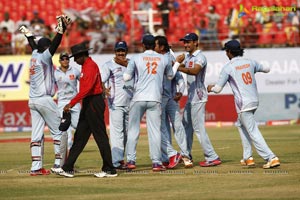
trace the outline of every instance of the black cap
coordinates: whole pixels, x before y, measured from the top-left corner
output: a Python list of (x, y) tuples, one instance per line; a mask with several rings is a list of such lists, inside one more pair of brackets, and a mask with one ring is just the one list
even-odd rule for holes
[(67, 131), (71, 124), (71, 113), (69, 112), (63, 112), (63, 116), (61, 120), (61, 122), (59, 128), (60, 131)]
[(116, 42), (115, 46), (115, 50), (123, 49), (123, 50), (127, 51), (128, 50), (127, 43), (124, 41), (118, 41), (120, 42)]
[(186, 34), (182, 39), (181, 37), (180, 41), (198, 41), (198, 35), (194, 33), (190, 33)]
[(221, 49), (224, 50), (229, 50), (236, 51), (243, 50), (240, 46), (240, 45), (239, 41), (235, 40), (231, 40), (227, 42), (226, 42), (223, 48)]
[(42, 37), (44, 38), (39, 39), (37, 44), (38, 48), (39, 49), (43, 49), (48, 48), (51, 44), (51, 40), (48, 38)]
[(60, 52), (59, 59), (62, 60), (62, 58), (65, 58), (63, 57), (68, 58), (69, 58), (69, 54), (66, 52), (62, 52), (61, 54)]
[(148, 46), (155, 45), (155, 37), (153, 35), (149, 34), (145, 35), (144, 34), (142, 41), (143, 44), (146, 45), (150, 45)]

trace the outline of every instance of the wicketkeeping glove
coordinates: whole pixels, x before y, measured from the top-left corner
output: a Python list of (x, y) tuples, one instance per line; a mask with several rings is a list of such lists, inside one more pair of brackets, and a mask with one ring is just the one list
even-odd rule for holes
[(56, 17), (57, 21), (57, 26), (55, 28), (56, 32), (62, 34), (65, 32), (66, 28), (66, 26), (63, 20), (63, 17), (62, 16), (58, 16)]
[(21, 26), (19, 29), (19, 31), (25, 35), (26, 37), (30, 37), (34, 36), (32, 32), (27, 28), (25, 26)]
[(65, 31), (68, 25), (72, 23), (72, 22), (71, 18), (65, 15), (61, 15), (56, 17), (57, 21), (57, 25), (55, 29), (56, 31), (57, 32), (61, 34), (63, 34)]

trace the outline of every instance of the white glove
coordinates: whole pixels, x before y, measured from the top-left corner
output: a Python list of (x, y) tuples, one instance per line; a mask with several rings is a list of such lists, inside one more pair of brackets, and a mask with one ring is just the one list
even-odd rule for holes
[(25, 26), (21, 26), (19, 29), (19, 31), (25, 35), (26, 37), (30, 37), (34, 36), (32, 32), (27, 28)]

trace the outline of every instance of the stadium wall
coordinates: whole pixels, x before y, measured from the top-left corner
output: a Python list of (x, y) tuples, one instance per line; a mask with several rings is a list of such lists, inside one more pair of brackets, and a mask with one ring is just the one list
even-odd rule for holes
[[(260, 95), (260, 105), (255, 115), (257, 121), (266, 124), (282, 124), (295, 122), (299, 119), (300, 111), (300, 48), (275, 48), (273, 49), (250, 49), (245, 51), (245, 57), (251, 58), (255, 59), (263, 64), (271, 67), (271, 72), (267, 74), (259, 73), (256, 75), (258, 88)], [(29, 54), (24, 56), (0, 56), (0, 132), (21, 131), (31, 131), (30, 113), (27, 105), (29, 88), (28, 81), (28, 68), (30, 58)], [(217, 95), (211, 94), (206, 107), (206, 119), (207, 125), (217, 126), (228, 125), (233, 125), (237, 117), (234, 105), (232, 93), (230, 87), (226, 84), (222, 93)], [(217, 51), (206, 51), (205, 54), (208, 61), (208, 65), (206, 75), (206, 84), (215, 83), (224, 64), (228, 62), (225, 52)], [(102, 54), (100, 55), (92, 55), (93, 59), (97, 62), (100, 67), (107, 61), (111, 59), (115, 55), (109, 54)], [(54, 55), (53, 60), (55, 65), (58, 66), (58, 55)], [(186, 95), (180, 102), (182, 110), (186, 101)], [(80, 68), (72, 59), (70, 64)], [(108, 112), (106, 109), (106, 115), (105, 120), (108, 125)], [(133, 54), (128, 55), (129, 59)], [(179, 51), (177, 54), (183, 53)]]

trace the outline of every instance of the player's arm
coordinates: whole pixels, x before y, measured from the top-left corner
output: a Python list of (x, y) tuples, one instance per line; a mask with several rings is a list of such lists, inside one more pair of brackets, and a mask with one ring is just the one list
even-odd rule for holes
[(185, 73), (189, 75), (196, 75), (201, 71), (202, 67), (200, 64), (194, 64), (194, 68), (186, 68), (183, 66), (179, 66), (178, 71)]
[(270, 67), (265, 65), (263, 65), (259, 63), (258, 62), (253, 60), (253, 62), (252, 60), (254, 67), (255, 65), (255, 72), (262, 72), (266, 73), (270, 72)]
[(21, 26), (19, 29), (20, 32), (24, 34), (24, 35), (27, 39), (30, 47), (31, 47), (32, 51), (36, 49), (37, 49), (37, 45), (35, 41), (34, 40), (35, 38), (32, 32), (27, 28), (25, 27), (27, 26)]
[(128, 62), (127, 68), (123, 75), (123, 78), (125, 82), (129, 81), (133, 78), (135, 66), (134, 59), (130, 59), (129, 64)]
[(220, 87), (222, 86), (211, 84), (213, 85), (208, 85), (207, 88), (208, 93), (209, 92), (220, 93), (222, 91), (223, 87)]
[(71, 20), (68, 16), (64, 15), (60, 15), (62, 16), (57, 16), (57, 25), (55, 29), (57, 33), (54, 38), (52, 42), (50, 47), (49, 48), (49, 52), (52, 54), (50, 55), (54, 55), (54, 54), (59, 46), (61, 42), (63, 34), (65, 31), (67, 27), (71, 22)]
[(207, 86), (207, 91), (209, 92), (220, 93), (227, 82), (227, 81), (229, 78), (229, 76), (225, 69), (225, 67), (224, 67), (221, 72), (217, 84), (211, 84)]

